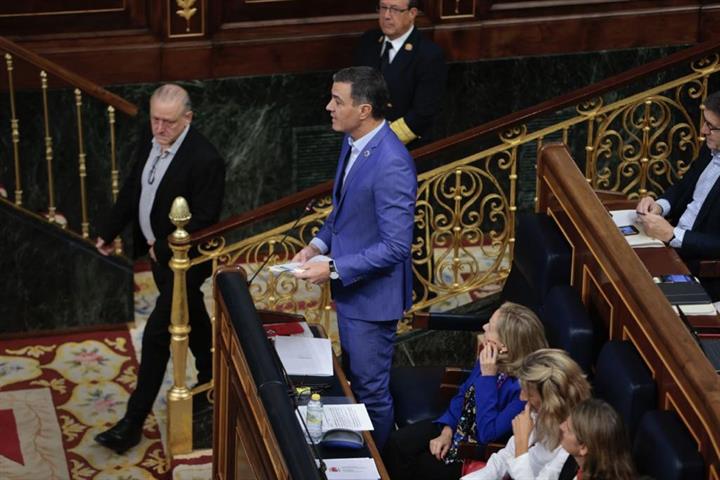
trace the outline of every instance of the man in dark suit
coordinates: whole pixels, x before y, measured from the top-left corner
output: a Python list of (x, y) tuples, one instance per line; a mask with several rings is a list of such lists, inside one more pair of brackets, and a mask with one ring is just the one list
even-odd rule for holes
[(418, 0), (380, 0), (378, 7), (380, 29), (376, 29), (366, 32), (361, 38), (355, 53), (355, 65), (371, 66), (380, 70), (388, 86), (392, 105), (386, 117), (391, 122), (390, 127), (409, 149), (432, 140), (432, 127), (440, 109), (441, 99), (446, 83), (447, 70), (442, 51), (439, 46), (420, 33), (414, 24), (418, 11)]
[[(116, 425), (95, 437), (97, 442), (121, 454), (141, 440), (143, 425), (161, 386), (169, 357), (170, 334), (168, 330), (172, 307), (173, 273), (169, 266), (172, 253), (166, 239), (175, 229), (168, 216), (173, 200), (182, 195), (188, 202), (193, 217), (185, 228), (189, 233), (209, 226), (219, 221), (224, 191), (225, 169), (223, 160), (213, 145), (191, 125), (193, 115), (188, 94), (182, 87), (167, 83), (156, 90), (150, 100), (150, 118), (152, 137), (138, 144), (134, 165), (120, 192), (116, 204), (99, 228), (96, 247), (101, 254), (107, 255), (113, 251), (113, 239), (129, 224), (133, 225), (135, 257), (148, 253), (151, 260), (153, 277), (159, 291), (159, 296), (143, 332), (141, 359), (136, 388), (130, 397), (125, 415)], [(211, 327), (200, 287), (211, 272), (211, 264), (205, 263), (189, 269), (187, 273), (187, 290), (190, 328), (189, 345), (195, 357), (199, 383), (207, 383), (212, 379)]]
[[(648, 235), (658, 239), (677, 249), (683, 259), (690, 262), (702, 259), (720, 259), (720, 180), (720, 99), (720, 92), (715, 92), (707, 97), (704, 104), (702, 128), (700, 132), (705, 138), (706, 147), (679, 182), (667, 189), (656, 201), (650, 196), (642, 198), (637, 206), (638, 220)], [(720, 285), (716, 281), (703, 283), (714, 301), (720, 300)]]
[[(366, 67), (350, 67), (334, 74), (330, 101), (326, 108), (331, 113), (333, 130), (346, 133), (341, 149), (333, 193), (333, 209), (314, 239), (294, 257), (294, 261), (305, 262), (295, 276), (319, 285), (329, 280), (337, 311), (338, 325), (344, 365), (357, 400), (365, 404), (374, 426), (373, 436), (379, 448), (383, 446), (394, 424), (393, 404), (389, 389), (389, 374), (392, 363), (395, 333), (398, 321), (412, 304), (412, 274), (410, 260), (417, 182), (414, 163), (407, 150), (392, 132), (384, 119), (388, 96), (386, 84), (375, 69)], [(309, 261), (314, 257), (328, 252), (333, 258), (328, 261)]]

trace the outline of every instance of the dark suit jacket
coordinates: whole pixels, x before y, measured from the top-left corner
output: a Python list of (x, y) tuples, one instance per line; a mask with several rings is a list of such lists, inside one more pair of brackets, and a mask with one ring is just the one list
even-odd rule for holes
[[(701, 208), (691, 230), (686, 232), (684, 238), (682, 246), (678, 253), (685, 259), (715, 259), (720, 258), (720, 181), (717, 181), (710, 191)], [(680, 181), (666, 190), (660, 197), (665, 199), (671, 204), (671, 210), (667, 216), (668, 220), (675, 225), (692, 200), (694, 190), (700, 175), (710, 162), (712, 156), (710, 151), (705, 147), (698, 158)]]
[[(168, 217), (172, 203), (177, 196), (183, 196), (188, 202), (192, 218), (185, 228), (189, 233), (217, 223), (220, 216), (224, 191), (225, 168), (223, 160), (215, 148), (204, 136), (191, 126), (183, 142), (177, 151), (159, 186), (151, 212), (151, 226), (156, 237), (155, 252), (159, 265), (167, 266), (172, 255), (166, 238), (176, 229)], [(152, 146), (149, 136), (137, 146), (132, 169), (119, 194), (118, 198), (109, 215), (104, 218), (98, 230), (98, 235), (108, 244), (129, 224), (133, 224), (134, 256), (138, 257), (148, 251), (147, 242), (141, 231), (138, 217), (142, 172)]]
[[(447, 71), (443, 53), (440, 47), (423, 35), (415, 28), (383, 74), (390, 92), (392, 107), (385, 119), (392, 121), (404, 117), (406, 123), (411, 130), (425, 141), (431, 137), (433, 123), (440, 109), (442, 95), (445, 87)], [(363, 33), (355, 53), (355, 65), (380, 68), (380, 55), (384, 36), (381, 30), (377, 29)]]

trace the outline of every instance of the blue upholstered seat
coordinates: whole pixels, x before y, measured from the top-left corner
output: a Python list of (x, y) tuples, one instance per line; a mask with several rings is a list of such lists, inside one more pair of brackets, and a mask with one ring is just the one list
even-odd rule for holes
[(543, 302), (543, 310), (540, 317), (545, 327), (546, 336), (551, 347), (565, 350), (581, 367), (588, 375), (594, 362), (594, 340), (595, 336), (593, 324), (586, 311), (577, 291), (568, 285), (555, 285), (548, 292)]
[(598, 357), (594, 382), (595, 395), (603, 399), (613, 406), (623, 419), (632, 438), (634, 439), (640, 420), (645, 412), (656, 409), (656, 386), (651, 374), (633, 345), (628, 341), (616, 341), (608, 341), (603, 347)]
[(705, 466), (696, 444), (675, 412), (654, 410), (644, 414), (640, 422), (633, 446), (633, 456), (639, 473), (650, 476), (656, 480), (692, 480), (705, 478)]
[(440, 416), (447, 407), (447, 400), (440, 395), (439, 391), (445, 372), (445, 367), (435, 367), (431, 366), (423, 367), (408, 367), (395, 367), (391, 372), (390, 389), (394, 401), (395, 417), (396, 424), (400, 427), (427, 419), (434, 419)]
[(553, 220), (544, 214), (522, 213), (517, 218), (516, 240), (514, 249), (512, 269), (503, 290), (503, 299), (526, 305), (539, 314), (544, 299), (551, 288), (556, 285), (568, 285), (570, 280), (571, 254), (570, 248)]

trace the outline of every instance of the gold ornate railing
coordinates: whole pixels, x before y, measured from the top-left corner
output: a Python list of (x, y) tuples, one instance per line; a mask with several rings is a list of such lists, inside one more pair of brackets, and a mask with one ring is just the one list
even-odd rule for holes
[[(12, 149), (11, 162), (8, 157), (0, 158), (0, 162), (9, 161), (8, 169), (13, 171), (14, 186), (1, 189), (13, 193), (12, 198), (4, 198), (0, 194), (0, 201), (9, 202), (13, 205), (85, 239), (90, 239), (89, 205), (92, 200), (89, 196), (87, 181), (88, 165), (97, 165), (95, 158), (88, 158), (84, 107), (91, 98), (93, 102), (99, 102), (107, 113), (107, 130), (110, 140), (109, 150), (103, 153), (111, 159), (107, 185), (113, 200), (117, 198), (119, 173), (116, 160), (116, 112), (122, 112), (131, 117), (138, 113), (137, 107), (88, 80), (18, 45), (4, 37), (0, 37), (0, 50), (3, 54), (6, 73), (5, 84), (9, 101), (9, 118)], [(52, 114), (48, 97), (52, 85), (63, 87), (56, 94), (71, 97), (74, 111), (62, 113), (73, 117), (75, 130), (73, 141), (77, 150), (77, 191), (72, 194), (78, 199), (74, 204), (78, 210), (71, 215), (79, 220), (75, 224), (68, 224), (67, 217), (58, 210), (56, 176), (57, 168), (68, 168), (56, 165), (56, 150), (54, 137), (62, 125), (51, 120)], [(18, 93), (15, 87), (16, 75), (21, 75), (26, 86), (34, 77), (37, 82), (41, 115), (34, 123), (42, 126), (42, 138), (24, 135), (19, 118), (21, 114), (34, 111), (30, 105), (27, 112), (18, 111), (16, 99)], [(23, 183), (24, 171), (35, 171), (32, 155), (23, 156), (21, 146), (23, 142), (36, 143), (39, 151), (44, 151), (44, 174), (47, 178), (47, 185), (43, 187)], [(43, 192), (32, 192), (46, 199), (46, 205), (30, 205), (26, 198), (27, 188), (45, 188)], [(122, 246), (118, 238), (115, 250), (120, 254)], [(66, 142), (61, 147), (66, 150), (72, 147)], [(68, 198), (71, 192), (65, 192)]]
[[(520, 156), (529, 154), (533, 157), (544, 142), (561, 140), (574, 146), (574, 158), (584, 159), (583, 168), (588, 182), (595, 188), (620, 192), (631, 198), (647, 194), (656, 195), (682, 175), (697, 155), (703, 139), (699, 136), (702, 100), (707, 96), (709, 80), (720, 68), (720, 57), (714, 52), (687, 61), (687, 73), (665, 83), (634, 93), (623, 95), (616, 90), (579, 99), (576, 103), (566, 103), (560, 111), (543, 111), (544, 117), (522, 114), (522, 120), (498, 131), (496, 143), (488, 142), (476, 152), (420, 174), (415, 218), (416, 226), (412, 250), (413, 269), (417, 281), (414, 303), (408, 314), (437, 305), (473, 291), (489, 291), (500, 288), (509, 271), (514, 240), (515, 217), (518, 206), (518, 184)], [(269, 255), (269, 265), (288, 260), (313, 237), (331, 209), (330, 197), (324, 189), (321, 200), (287, 237), (281, 241), (292, 225), (287, 223), (237, 241), (228, 241), (230, 232), (226, 225), (194, 234), (184, 241), (198, 245), (201, 255), (190, 260), (191, 265), (212, 261), (214, 265), (240, 264), (250, 277)], [(273, 276), (263, 270), (250, 288), (258, 307), (305, 314), (310, 321), (323, 324), (327, 332), (335, 332), (332, 323), (334, 318), (328, 286), (316, 287), (287, 276)], [(173, 298), (174, 309), (183, 300)], [(183, 445), (175, 444), (177, 453), (183, 451)]]
[[(500, 134), (497, 144), (450, 163), (420, 174), (416, 212), (416, 232), (412, 248), (414, 272), (422, 287), (416, 297), (411, 312), (427, 308), (457, 295), (500, 282), (506, 276), (514, 238), (514, 219), (517, 208), (518, 176), (518, 158), (524, 149), (535, 151), (548, 139), (577, 139), (585, 160), (584, 170), (589, 183), (595, 188), (622, 192), (631, 198), (646, 194), (657, 194), (682, 175), (697, 154), (703, 140), (699, 135), (701, 116), (700, 104), (706, 95), (708, 78), (720, 69), (720, 57), (712, 56), (691, 64), (691, 72), (677, 79), (607, 104), (601, 96), (574, 106), (575, 113), (552, 125), (534, 130), (529, 122), (515, 126)], [(194, 264), (215, 259), (217, 264), (242, 264), (250, 277), (267, 255), (271, 255), (270, 265), (290, 258), (311, 239), (330, 210), (330, 197), (323, 197), (310, 214), (301, 220), (297, 229), (280, 245), (281, 238), (292, 226), (288, 223), (233, 243), (219, 236), (202, 248), (203, 255), (192, 260)], [(329, 318), (329, 297), (324, 289), (310, 287), (287, 276), (268, 276), (261, 272), (251, 289), (259, 307), (304, 313), (311, 319), (322, 323)], [(310, 304), (297, 298), (300, 293), (312, 296)]]

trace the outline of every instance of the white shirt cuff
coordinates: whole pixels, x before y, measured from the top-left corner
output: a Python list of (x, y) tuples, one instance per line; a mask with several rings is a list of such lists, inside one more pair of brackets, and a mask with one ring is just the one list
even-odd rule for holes
[(675, 227), (673, 231), (674, 237), (669, 244), (672, 248), (681, 248), (686, 230), (679, 227)]
[(320, 252), (320, 254), (324, 254), (328, 252), (328, 248), (326, 244), (321, 240), (316, 237), (311, 240), (310, 245), (311, 245), (317, 248)]
[(656, 204), (660, 206), (662, 210), (661, 215), (664, 217), (668, 214), (671, 208), (670, 204), (669, 203), (666, 199), (660, 199), (656, 201)]

